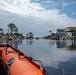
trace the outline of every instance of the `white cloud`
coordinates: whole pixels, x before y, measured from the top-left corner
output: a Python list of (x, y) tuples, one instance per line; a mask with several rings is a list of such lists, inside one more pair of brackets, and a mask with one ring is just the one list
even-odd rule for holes
[[(48, 19), (48, 20), (58, 20), (59, 19), (60, 20), (60, 19), (64, 19), (65, 18), (66, 20), (67, 16), (66, 16), (63, 18), (63, 15), (61, 15), (59, 14), (59, 10), (55, 9), (54, 10), (45, 10), (45, 8), (41, 7), (41, 5), (39, 3), (32, 3), (29, 0), (12, 0), (12, 1), (11, 0), (6, 0), (6, 1), (5, 0), (1, 0), (1, 2), (0, 3), (3, 4), (4, 6), (0, 6), (1, 7), (5, 10), (9, 11), (9, 12), (12, 12), (12, 13), (22, 14), (22, 15), (25, 15), (25, 16), (28, 15), (29, 16), (39, 17), (43, 19)], [(63, 6), (67, 6), (68, 5), (68, 3), (65, 3), (63, 2)], [(51, 2), (50, 0), (47, 1)], [(11, 2), (10, 1), (11, 1)], [(53, 2), (53, 1), (52, 1)]]
[(69, 3), (68, 3), (62, 2), (62, 8), (63, 8), (67, 6), (71, 4)]
[(48, 1), (44, 1), (44, 3), (54, 3), (54, 1), (52, 0), (46, 0)]
[[(40, 29), (39, 30), (42, 30), (42, 28), (44, 28), (43, 30), (45, 30), (43, 31), (44, 32), (44, 31), (49, 31), (50, 29), (53, 29), (54, 30), (58, 28), (62, 28), (63, 27), (63, 28), (66, 28), (67, 26), (75, 26), (76, 25), (76, 19), (69, 18), (66, 14), (60, 14), (60, 11), (56, 9), (53, 10), (47, 10), (41, 6), (41, 4), (38, 3), (34, 3), (33, 2), (31, 3), (30, 0), (13, 0), (11, 1), (11, 0), (0, 0), (0, 9), (2, 9), (11, 12), (12, 13), (20, 14), (23, 15), (23, 19), (21, 18), (23, 20), (23, 22), (21, 22), (24, 26), (26, 22), (25, 23), (23, 19), (25, 18), (25, 21), (27, 21), (28, 20), (29, 22), (27, 24), (29, 27), (28, 28), (30, 27), (30, 21), (32, 22), (31, 26), (34, 26), (35, 27), (35, 26)], [(68, 4), (63, 3), (64, 6), (68, 5)], [(27, 16), (29, 16), (30, 18), (26, 19)], [(11, 15), (14, 15), (14, 14), (11, 14)], [(20, 18), (18, 19), (20, 21)], [(32, 18), (34, 18), (32, 19)], [(9, 15), (8, 16), (9, 16)], [(13, 17), (14, 18), (14, 17)], [(31, 20), (30, 19), (31, 19)], [(14, 21), (15, 22), (15, 21)], [(18, 22), (17, 22), (18, 23)], [(24, 24), (23, 23), (24, 23)], [(35, 29), (35, 28), (34, 28)], [(38, 29), (37, 30), (38, 30)]]
[(41, 7), (40, 8), (40, 4), (34, 3), (32, 3), (28, 0), (13, 0), (11, 3), (9, 0), (7, 4), (7, 0), (6, 1), (2, 0), (4, 1), (0, 0), (2, 1), (0, 3), (4, 5), (5, 6), (1, 6), (2, 8), (3, 9), (11, 12), (20, 14), (25, 15), (34, 16), (38, 16), (40, 14), (37, 12), (41, 11), (45, 10)]
[[(57, 51), (59, 52), (53, 51), (53, 54), (48, 55), (43, 57), (41, 56), (43, 58), (38, 59), (42, 61), (45, 66), (50, 66), (56, 68), (58, 68), (58, 66), (60, 63), (61, 62), (65, 62), (69, 61), (69, 59), (74, 57), (75, 55), (76, 57), (76, 53), (72, 52), (74, 53), (72, 55), (70, 51), (69, 53), (66, 51)], [(47, 54), (46, 52), (45, 56)], [(51, 57), (52, 57), (52, 58), (51, 59)]]

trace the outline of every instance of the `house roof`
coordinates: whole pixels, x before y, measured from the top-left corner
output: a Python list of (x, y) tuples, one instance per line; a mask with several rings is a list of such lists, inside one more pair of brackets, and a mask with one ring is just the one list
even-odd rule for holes
[(76, 27), (68, 27), (64, 30), (67, 32), (72, 32), (76, 31)]
[(57, 29), (57, 32), (65, 32), (65, 29)]
[(57, 34), (64, 34), (65, 36), (66, 32), (65, 34), (65, 29), (57, 29)]

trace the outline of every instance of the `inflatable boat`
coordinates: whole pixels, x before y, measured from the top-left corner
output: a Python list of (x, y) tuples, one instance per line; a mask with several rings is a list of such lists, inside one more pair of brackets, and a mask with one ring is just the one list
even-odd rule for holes
[(0, 47), (0, 75), (47, 75), (45, 70), (43, 66), (44, 65), (41, 65), (37, 64), (35, 61), (41, 62), (41, 64), (43, 63), (42, 62), (38, 60), (33, 59), (32, 57), (28, 57), (23, 53), (15, 48), (8, 44), (5, 45), (1, 44)]

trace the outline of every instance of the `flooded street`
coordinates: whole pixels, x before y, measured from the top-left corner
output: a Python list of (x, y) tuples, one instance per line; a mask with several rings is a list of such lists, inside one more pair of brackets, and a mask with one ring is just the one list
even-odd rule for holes
[(65, 40), (67, 41), (59, 40), (61, 41), (55, 40), (47, 40), (41, 39), (37, 40), (33, 39), (35, 40), (24, 40), (14, 41), (10, 41), (9, 43), (18, 49), (26, 54), (26, 55), (31, 57), (37, 60), (40, 60), (43, 64), (44, 67), (48, 74), (49, 75), (76, 75), (76, 41), (74, 40)]

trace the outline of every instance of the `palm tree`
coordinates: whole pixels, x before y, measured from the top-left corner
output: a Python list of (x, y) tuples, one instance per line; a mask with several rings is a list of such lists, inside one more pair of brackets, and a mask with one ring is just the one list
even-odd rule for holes
[(17, 33), (18, 33), (18, 28), (16, 27), (14, 27), (14, 32)]
[(1, 27), (0, 29), (0, 33), (3, 33), (3, 29)]
[(50, 29), (49, 33), (53, 32), (51, 31)]
[(20, 38), (23, 38), (23, 34), (21, 33), (19, 34)]
[(11, 36), (13, 34), (15, 26), (16, 25), (12, 23), (11, 22), (8, 26), (11, 32)]
[(33, 39), (33, 35), (34, 36), (32, 32), (29, 32), (29, 39)]
[(26, 39), (28, 39), (28, 34), (26, 34)]
[(0, 29), (0, 37), (2, 37), (3, 33), (3, 29), (1, 27)]
[(18, 38), (18, 29), (15, 25), (14, 30), (15, 34), (14, 32), (14, 38)]

